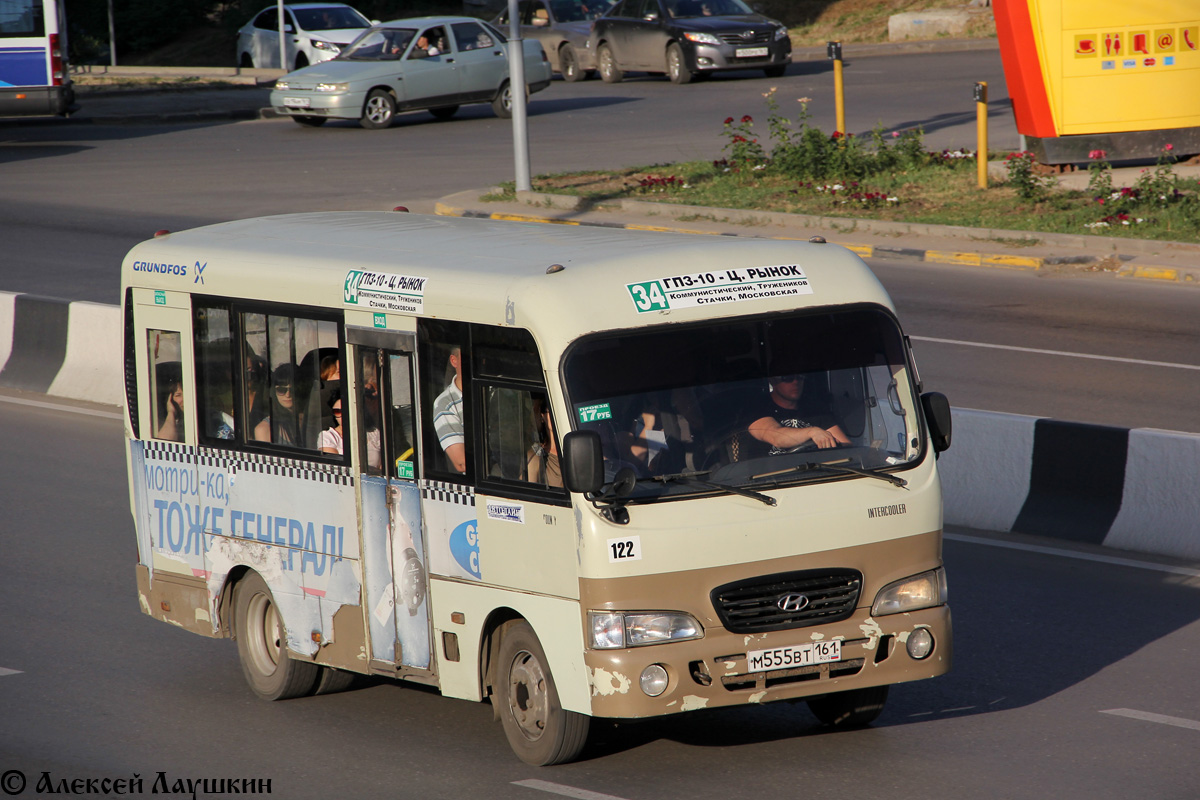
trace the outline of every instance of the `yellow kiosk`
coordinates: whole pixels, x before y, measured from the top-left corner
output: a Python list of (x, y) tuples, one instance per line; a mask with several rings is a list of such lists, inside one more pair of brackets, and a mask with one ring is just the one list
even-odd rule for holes
[(1026, 146), (1043, 163), (1086, 162), (1091, 150), (1104, 149), (1110, 160), (1154, 158), (1170, 143), (1176, 155), (1200, 154), (1200, 0), (993, 0), (999, 43), (1018, 130), (1026, 139)]

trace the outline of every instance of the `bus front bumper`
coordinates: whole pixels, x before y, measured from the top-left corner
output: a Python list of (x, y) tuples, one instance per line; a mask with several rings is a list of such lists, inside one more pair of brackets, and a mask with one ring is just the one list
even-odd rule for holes
[[(701, 639), (617, 650), (588, 650), (584, 656), (591, 685), (591, 715), (609, 718), (643, 718), (699, 709), (809, 698), (836, 692), (924, 679), (943, 674), (952, 667), (952, 632), (949, 606), (942, 606), (919, 611), (873, 618), (865, 608), (843, 623), (751, 635), (732, 633), (724, 629), (709, 629)], [(747, 652), (841, 639), (841, 658), (834, 662), (756, 672), (748, 668)], [(641, 688), (641, 675), (654, 664), (662, 667), (668, 675), (667, 689), (657, 696), (650, 696)], [(932, 636), (933, 648), (926, 657), (917, 660), (908, 653), (907, 640), (921, 628)]]

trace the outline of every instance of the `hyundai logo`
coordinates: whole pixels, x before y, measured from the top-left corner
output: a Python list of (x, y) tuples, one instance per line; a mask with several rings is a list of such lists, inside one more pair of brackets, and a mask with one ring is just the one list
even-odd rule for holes
[(776, 604), (782, 611), (789, 612), (799, 612), (808, 606), (810, 602), (809, 598), (803, 594), (787, 594), (780, 597)]

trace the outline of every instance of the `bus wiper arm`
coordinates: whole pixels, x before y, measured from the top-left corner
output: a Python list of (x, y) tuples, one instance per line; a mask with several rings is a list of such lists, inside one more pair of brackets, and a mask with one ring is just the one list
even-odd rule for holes
[(676, 481), (720, 490), (729, 493), (757, 500), (773, 507), (777, 505), (776, 498), (754, 491), (735, 486), (701, 479), (700, 476), (707, 475), (711, 471), (703, 471), (692, 473), (682, 473), (654, 476), (653, 480), (665, 483)]
[(771, 477), (775, 477), (796, 472), (803, 472), (821, 469), (848, 474), (853, 474), (885, 481), (902, 488), (907, 486), (907, 480), (891, 474), (850, 466), (845, 464), (832, 462), (812, 462), (781, 470), (751, 476), (751, 481)]

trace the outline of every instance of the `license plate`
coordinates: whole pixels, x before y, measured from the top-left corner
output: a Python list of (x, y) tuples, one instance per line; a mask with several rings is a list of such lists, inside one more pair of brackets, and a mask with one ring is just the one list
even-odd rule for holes
[(283, 101), (284, 107), (297, 108), (310, 108), (310, 99), (306, 98), (284, 97)]
[(754, 48), (738, 48), (735, 53), (736, 57), (742, 58), (763, 57), (769, 55), (769, 48), (765, 47), (756, 47)]
[(756, 650), (747, 652), (748, 671), (752, 672), (808, 666), (815, 664), (839, 661), (841, 640), (830, 640), (765, 650)]

